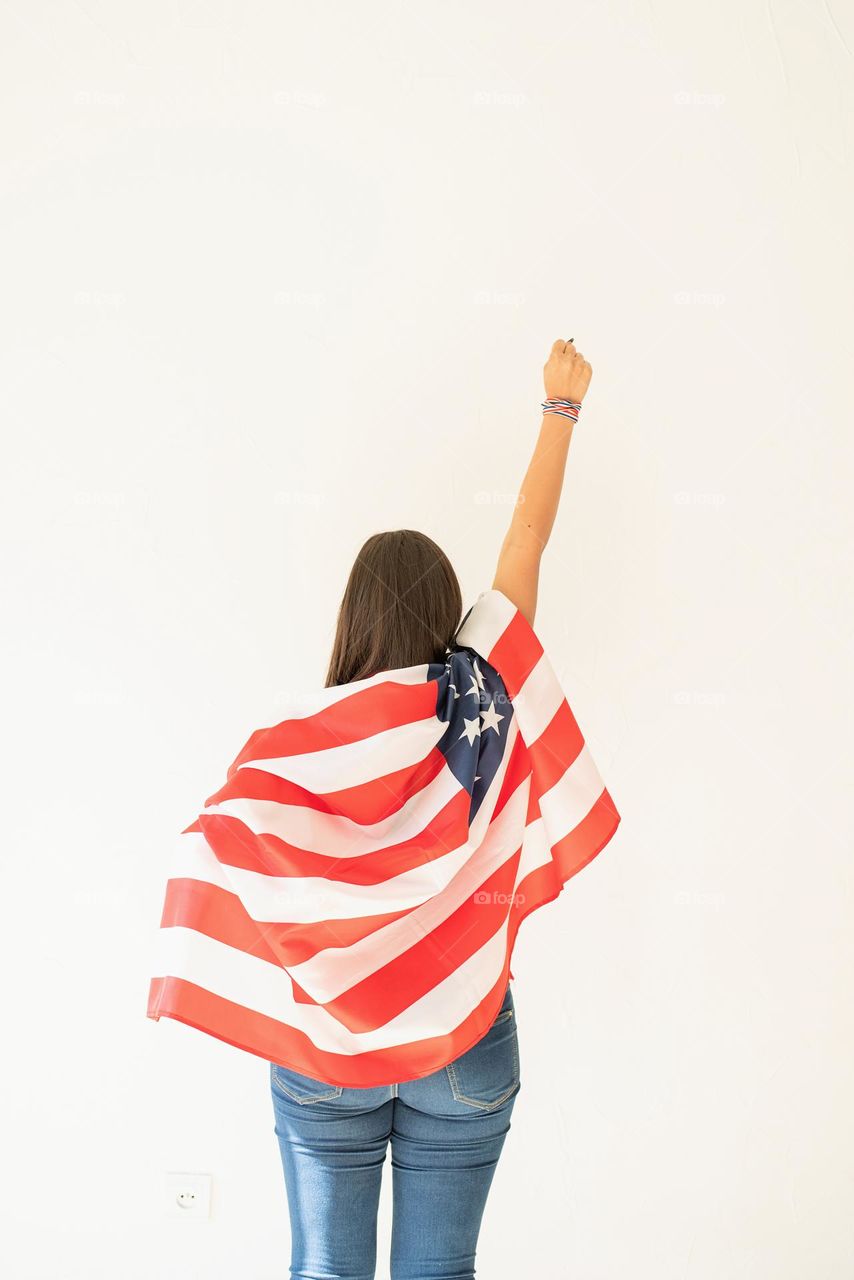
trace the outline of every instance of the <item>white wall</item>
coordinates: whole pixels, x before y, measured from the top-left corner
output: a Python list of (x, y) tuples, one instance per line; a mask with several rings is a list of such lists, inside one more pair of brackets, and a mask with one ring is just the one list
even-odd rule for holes
[[(253, 727), (275, 712), (283, 689), (320, 683), (339, 595), (354, 551), (369, 531), (406, 524), (437, 537), (457, 564), (469, 603), (486, 585), (539, 420), (540, 368), (553, 338), (573, 336), (596, 368), (572, 450), (565, 501), (546, 560), (538, 625), (624, 819), (611, 847), (522, 931), (514, 962), (525, 1082), (487, 1216), (479, 1272), (490, 1280), (533, 1274), (589, 1280), (846, 1280), (854, 1267), (850, 832), (850, 534), (853, 0), (586, 3), (272, 4), (11, 0), (2, 10), (2, 378), (8, 580), (5, 646), (5, 1083), (3, 1241), (18, 1279), (280, 1278), (288, 1273), (286, 1211), (264, 1063), (179, 1025), (145, 1019), (149, 966), (171, 846)], [(162, 1171), (190, 1169), (214, 1175), (213, 1218), (201, 1225), (163, 1220)]]

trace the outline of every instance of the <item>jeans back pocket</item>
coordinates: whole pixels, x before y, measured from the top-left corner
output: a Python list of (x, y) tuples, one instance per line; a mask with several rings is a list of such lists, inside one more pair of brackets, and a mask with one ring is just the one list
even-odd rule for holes
[(509, 987), (502, 1008), (486, 1034), (470, 1049), (445, 1068), (455, 1100), (476, 1108), (490, 1110), (500, 1106), (520, 1088), (520, 1064), (515, 1010)]
[(334, 1100), (342, 1096), (343, 1087), (331, 1085), (300, 1074), (292, 1069), (271, 1063), (271, 1082), (274, 1090), (278, 1089), (293, 1101), (301, 1105)]

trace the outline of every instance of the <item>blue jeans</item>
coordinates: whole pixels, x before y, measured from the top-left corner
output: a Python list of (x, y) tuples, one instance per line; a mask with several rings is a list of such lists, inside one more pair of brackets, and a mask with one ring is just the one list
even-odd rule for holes
[(271, 1063), (271, 1082), (275, 1120), (288, 1196), (292, 1241), (291, 1278), (302, 1280), (374, 1280), (377, 1248), (377, 1215), (382, 1171), (390, 1141), (393, 1190), (391, 1280), (472, 1280), (481, 1219), (521, 1083), (514, 1001), (509, 986), (501, 1010), (485, 1036), (455, 1062), (425, 1077), (403, 1083), (371, 1088), (343, 1088), (325, 1084)]

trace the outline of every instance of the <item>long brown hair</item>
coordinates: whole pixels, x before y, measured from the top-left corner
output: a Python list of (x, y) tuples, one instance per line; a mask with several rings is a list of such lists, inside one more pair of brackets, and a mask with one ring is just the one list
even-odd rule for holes
[(458, 579), (446, 555), (429, 537), (417, 531), (405, 529), (374, 534), (363, 544), (350, 573), (339, 610), (335, 637), (325, 687), (343, 684), (385, 671), (436, 661), (443, 662), (461, 618), (462, 600)]

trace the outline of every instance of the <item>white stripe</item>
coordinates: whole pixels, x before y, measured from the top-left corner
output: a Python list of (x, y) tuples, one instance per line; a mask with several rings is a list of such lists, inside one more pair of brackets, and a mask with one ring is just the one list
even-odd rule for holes
[(304, 1032), (320, 1051), (350, 1055), (401, 1046), (426, 1038), (451, 1034), (480, 1003), (498, 981), (506, 958), (507, 921), (482, 947), (440, 983), (389, 1022), (371, 1032), (351, 1033), (323, 1008), (295, 1002), (288, 973), (261, 959), (232, 948), (203, 934), (177, 926), (159, 930), (156, 974), (181, 978), (223, 998)]
[(518, 884), (529, 874), (551, 861), (551, 848), (540, 816), (527, 825), (524, 834), (522, 844), (522, 851), (517, 879)]
[(519, 718), (523, 738), (528, 746), (532, 747), (547, 727), (565, 700), (561, 687), (547, 657), (544, 652), (527, 677), (521, 689), (512, 699), (513, 708)]
[(320, 921), (354, 919), (370, 915), (411, 910), (441, 891), (471, 856), (473, 846), (469, 840), (449, 852), (439, 852), (427, 862), (374, 885), (355, 885), (322, 877), (270, 875), (221, 864), (201, 834), (189, 832), (183, 835), (170, 871), (171, 878), (189, 878), (217, 886), (238, 896), (251, 918), (259, 923), (315, 923)]
[(400, 919), (393, 921), (343, 949), (329, 947), (302, 963), (288, 968), (294, 979), (314, 1000), (322, 1003), (332, 1000), (384, 967), (438, 927), (468, 899), (472, 897), (484, 882), (519, 849), (530, 792), (530, 774), (506, 802), (482, 839), (476, 836), (466, 861), (446, 888)]
[(409, 667), (383, 671), (366, 678), (321, 690), (313, 690), (305, 694), (295, 693), (285, 696), (284, 705), (287, 715), (281, 715), (272, 729), (287, 720), (308, 718), (367, 689), (381, 684), (398, 685), (414, 685), (426, 683), (430, 674), (427, 663)]
[[(518, 730), (511, 721), (501, 762), (472, 823), (467, 828), (467, 839), (458, 846), (443, 853), (439, 847), (427, 862), (375, 884), (350, 884), (327, 877), (277, 876), (224, 864), (218, 860), (201, 832), (189, 831), (178, 836), (175, 858), (170, 871), (172, 878), (189, 878), (211, 884), (237, 895), (253, 920), (264, 923), (311, 923), (412, 910), (440, 894), (471, 858), (488, 831)], [(524, 820), (524, 809), (519, 820), (519, 830)], [(354, 984), (351, 979), (342, 990)], [(461, 788), (454, 777), (457, 792)]]
[(480, 594), (471, 609), (469, 615), (456, 635), (455, 643), (461, 646), (470, 647), (488, 661), (491, 652), (517, 612), (516, 607), (504, 594), (494, 588)]
[[(372, 824), (361, 824), (343, 815), (322, 812), (308, 807), (257, 799), (235, 798), (205, 808), (200, 816), (221, 814), (238, 819), (256, 835), (273, 835), (299, 848), (337, 858), (353, 858), (416, 838), (461, 789), (460, 784), (445, 764), (437, 775), (386, 818)], [(390, 801), (395, 795), (389, 787)]]
[[(565, 700), (565, 695), (546, 654), (542, 652), (520, 689), (512, 699), (513, 708), (518, 718), (524, 740), (530, 748), (542, 734)], [(469, 618), (458, 634), (458, 641), (473, 648), (486, 659), (518, 611), (511, 601), (498, 590), (494, 589), (481, 595), (473, 607)]]
[(388, 774), (416, 765), (425, 759), (447, 731), (448, 724), (433, 714), (427, 718), (386, 729), (358, 741), (324, 748), (315, 751), (272, 758), (251, 759), (242, 763), (241, 768), (257, 769), (289, 781), (319, 795), (372, 782)]
[(549, 845), (553, 845), (578, 826), (589, 813), (604, 790), (604, 783), (586, 746), (585, 745), (572, 764), (552, 788), (540, 796), (540, 809), (545, 826)]
[(572, 764), (554, 786), (540, 796), (541, 816), (528, 824), (525, 830), (517, 882), (521, 882), (527, 875), (552, 861), (552, 847), (586, 818), (602, 794), (604, 785), (586, 745)]

